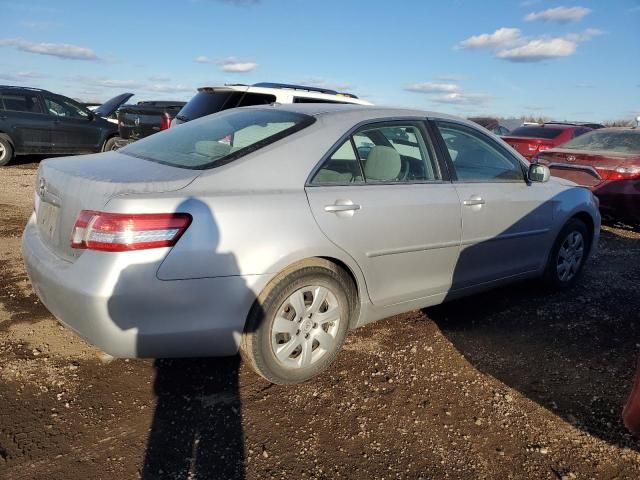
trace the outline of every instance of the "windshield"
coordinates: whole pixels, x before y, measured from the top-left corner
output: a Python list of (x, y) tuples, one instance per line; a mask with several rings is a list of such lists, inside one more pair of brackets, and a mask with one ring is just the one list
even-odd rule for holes
[(560, 135), (563, 131), (563, 129), (538, 126), (523, 126), (525, 127), (520, 127), (513, 130), (509, 133), (509, 136), (517, 137), (538, 138), (549, 139), (553, 139)]
[(245, 108), (225, 111), (185, 124), (179, 128), (167, 130), (131, 144), (119, 151), (125, 154), (173, 166), (194, 169), (205, 169), (220, 166), (274, 142), (308, 126), (314, 122), (314, 118), (306, 115), (270, 109), (258, 109)]
[(570, 149), (592, 151), (608, 151), (620, 153), (640, 154), (640, 130), (597, 130), (585, 134), (569, 141), (561, 146), (564, 149)]

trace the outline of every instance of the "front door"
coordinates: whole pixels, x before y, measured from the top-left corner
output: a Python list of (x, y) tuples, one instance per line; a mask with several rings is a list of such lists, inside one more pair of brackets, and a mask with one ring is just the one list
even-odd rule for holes
[(455, 290), (489, 282), (536, 270), (544, 259), (540, 252), (546, 252), (547, 238), (551, 228), (553, 207), (549, 197), (549, 184), (525, 182), (525, 165), (494, 139), (476, 129), (453, 122), (437, 121), (436, 125), (451, 169), (454, 176), (454, 185), (460, 199), (462, 215), (462, 238), (460, 256), (453, 274), (453, 289)]
[(327, 237), (354, 258), (364, 273), (370, 298), (375, 305), (388, 305), (447, 292), (450, 286), (452, 270), (457, 258), (460, 238), (460, 209), (458, 197), (452, 184), (444, 179), (430, 147), (421, 122), (378, 123), (362, 127), (334, 151), (321, 166), (306, 189), (309, 202), (316, 221)]
[(54, 153), (87, 153), (99, 151), (100, 147), (99, 143), (101, 136), (100, 131), (92, 121), (90, 113), (77, 104), (59, 97), (44, 96), (44, 102), (51, 119), (51, 140)]

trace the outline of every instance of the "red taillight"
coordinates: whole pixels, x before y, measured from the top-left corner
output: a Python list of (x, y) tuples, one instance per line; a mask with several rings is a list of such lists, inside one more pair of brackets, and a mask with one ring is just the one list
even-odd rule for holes
[(596, 169), (602, 179), (609, 181), (621, 180), (640, 179), (640, 169), (639, 165), (634, 167), (620, 167), (612, 168), (596, 167)]
[(120, 214), (83, 210), (79, 215), (74, 226), (71, 239), (71, 247), (77, 249), (86, 249), (116, 252), (164, 247), (171, 247), (176, 243), (192, 221), (191, 215), (183, 213), (161, 214)]
[(165, 130), (170, 128), (172, 120), (168, 113), (164, 113), (161, 117), (160, 122), (160, 131)]

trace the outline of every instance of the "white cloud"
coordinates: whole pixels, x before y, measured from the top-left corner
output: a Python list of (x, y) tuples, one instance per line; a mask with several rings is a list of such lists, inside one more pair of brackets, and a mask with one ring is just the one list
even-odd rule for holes
[(472, 36), (459, 43), (457, 48), (464, 49), (474, 49), (489, 48), (504, 47), (512, 45), (521, 39), (521, 31), (516, 28), (509, 28), (503, 27), (490, 34), (483, 34)]
[(195, 58), (194, 61), (198, 63), (204, 63), (202, 64), (209, 63), (214, 63), (213, 60), (206, 56), (202, 55)]
[(580, 20), (590, 13), (591, 9), (579, 6), (575, 7), (567, 7), (559, 6), (561, 7), (550, 8), (546, 10), (538, 12), (532, 12), (525, 16), (524, 20), (527, 22), (540, 21), (562, 23), (568, 23)]
[(407, 92), (408, 91), (420, 93), (452, 93), (461, 91), (459, 85), (451, 83), (425, 82), (411, 84), (404, 88)]
[(139, 88), (143, 85), (141, 83), (133, 80), (128, 80), (106, 79), (95, 79), (91, 80), (95, 85), (103, 87), (123, 89), (128, 88)]
[(96, 61), (100, 59), (92, 49), (69, 44), (47, 43), (36, 43), (21, 39), (0, 39), (0, 46), (11, 46), (21, 51), (37, 54), (53, 56), (66, 59), (81, 60), (87, 60)]
[(149, 80), (153, 82), (167, 82), (171, 80), (171, 78), (167, 76), (163, 75), (152, 75), (148, 77), (148, 81)]
[(448, 74), (446, 75), (441, 75), (434, 77), (436, 80), (446, 82), (458, 82), (467, 79), (467, 76), (458, 74)]
[(194, 92), (197, 90), (193, 87), (180, 84), (175, 85), (165, 84), (154, 84), (152, 85), (147, 85), (144, 89), (151, 92), (168, 93), (173, 93)]
[(339, 91), (345, 91), (353, 89), (353, 86), (347, 82), (335, 82), (327, 81), (323, 79), (315, 77), (304, 79), (295, 83), (302, 85), (310, 86), (327, 89)]
[(581, 42), (590, 40), (595, 37), (604, 34), (605, 32), (601, 30), (592, 28), (588, 28), (582, 32), (577, 33), (573, 33), (567, 34), (565, 38), (571, 41), (576, 42)]
[(0, 73), (0, 79), (15, 81), (22, 81), (26, 80), (39, 79), (44, 77), (44, 75), (35, 72), (29, 71), (19, 71), (14, 73)]
[(490, 95), (482, 93), (469, 93), (457, 92), (437, 96), (432, 99), (433, 102), (441, 104), (467, 105), (484, 105), (489, 103), (493, 99)]
[(255, 70), (258, 66), (258, 64), (250, 61), (240, 60), (234, 57), (230, 57), (216, 62), (219, 66), (222, 71), (234, 73), (244, 73), (249, 72)]
[(533, 62), (570, 56), (574, 53), (577, 47), (576, 42), (563, 38), (551, 38), (549, 39), (540, 39), (532, 40), (521, 46), (509, 49), (502, 50), (497, 53), (496, 57), (512, 62)]

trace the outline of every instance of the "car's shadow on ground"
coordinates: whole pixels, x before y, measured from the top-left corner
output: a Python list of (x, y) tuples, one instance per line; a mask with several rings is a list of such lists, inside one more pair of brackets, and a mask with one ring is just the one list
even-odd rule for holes
[(581, 429), (610, 443), (640, 450), (640, 446), (622, 426), (621, 411), (632, 382), (640, 327), (638, 321), (639, 301), (636, 293), (624, 283), (626, 272), (619, 272), (620, 289), (608, 288), (607, 299), (597, 286), (603, 282), (611, 282), (613, 278), (598, 278), (602, 274), (587, 271), (581, 282), (569, 292), (549, 293), (534, 282), (527, 282), (425, 309), (424, 313), (437, 324), (442, 332), (476, 369), (497, 379)]

